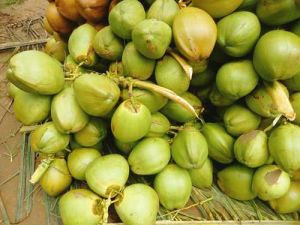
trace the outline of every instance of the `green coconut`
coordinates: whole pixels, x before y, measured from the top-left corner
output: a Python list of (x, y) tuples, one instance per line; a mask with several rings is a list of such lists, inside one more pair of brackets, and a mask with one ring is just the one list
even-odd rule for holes
[(215, 23), (211, 16), (203, 10), (193, 7), (187, 7), (181, 9), (175, 16), (172, 28), (173, 30), (173, 35), (175, 44), (180, 53), (186, 58), (191, 61), (201, 62), (209, 57), (213, 49), (216, 42), (217, 32), (217, 28)]
[(136, 101), (133, 102), (129, 99), (122, 102), (115, 111), (111, 120), (111, 129), (113, 134), (115, 138), (122, 142), (126, 143), (136, 141), (140, 139), (146, 135), (149, 131), (151, 126), (151, 113), (148, 108), (144, 105)]
[(63, 150), (68, 146), (70, 138), (71, 137), (67, 134), (60, 133), (56, 128), (53, 122), (47, 122), (40, 126), (35, 129), (31, 134), (31, 147), (32, 151), (51, 154), (52, 153), (56, 153)]
[(242, 4), (238, 7), (238, 10), (243, 10), (250, 11), (254, 12), (256, 9), (256, 7), (258, 0), (243, 0)]
[(143, 55), (148, 58), (153, 59), (158, 59), (162, 57), (165, 53), (171, 42), (172, 36), (172, 30), (169, 25), (162, 21), (154, 19), (146, 19), (136, 25), (132, 32), (132, 40), (137, 50)]
[(220, 188), (225, 194), (234, 199), (244, 201), (252, 200), (256, 197), (256, 193), (252, 191), (252, 187), (251, 186), (254, 173), (254, 169), (244, 166), (240, 164), (233, 164), (218, 172), (217, 176), (218, 178), (217, 183)]
[(125, 73), (124, 68), (122, 62), (112, 62), (109, 66), (109, 67), (108, 71), (113, 74), (120, 76), (125, 76)]
[(190, 83), (190, 79), (177, 60), (172, 57), (173, 56), (166, 55), (159, 61), (158, 62), (155, 68), (155, 77), (156, 83), (160, 86), (167, 88), (173, 91), (178, 94), (181, 94), (187, 91), (189, 87)]
[(213, 159), (221, 163), (226, 164), (231, 163), (234, 159), (233, 147), (234, 143), (234, 138), (229, 135), (221, 124), (215, 123), (205, 123), (202, 128), (201, 131), (205, 138), (207, 142), (208, 146), (208, 155)]
[(91, 191), (87, 189), (72, 189), (63, 195), (59, 200), (59, 210), (62, 221), (64, 225), (84, 224), (87, 225), (99, 225), (101, 221), (103, 216), (102, 199)]
[(269, 203), (272, 209), (276, 211), (278, 213), (295, 213), (295, 212), (300, 210), (300, 182), (291, 182), (289, 189), (286, 194), (281, 197), (280, 198), (269, 201)]
[(188, 60), (187, 63), (192, 67), (193, 71), (193, 75), (195, 74), (204, 72), (207, 69), (208, 65), (208, 59), (203, 59), (205, 60), (198, 61), (194, 61)]
[[(69, 145), (72, 150), (80, 148), (86, 148), (86, 147), (81, 145), (75, 141), (74, 136), (70, 139), (70, 141)], [(92, 146), (88, 146), (88, 148), (91, 148), (96, 149), (101, 152), (103, 149), (103, 142), (101, 141), (97, 142), (96, 144)]]
[(259, 20), (255, 14), (250, 12), (244, 11), (236, 12), (229, 15), (221, 19), (217, 24), (218, 31), (217, 40), (218, 45), (223, 49), (225, 53), (231, 56), (236, 57), (241, 57), (247, 55), (253, 48), (260, 35), (261, 28)]
[(72, 180), (67, 164), (65, 159), (62, 159), (56, 158), (51, 163), (49, 167), (43, 175), (39, 181), (39, 183), (42, 188), (49, 196), (53, 197), (57, 196), (67, 189), (71, 184)]
[(50, 112), (51, 102), (51, 96), (41, 95), (37, 94), (33, 94), (26, 92), (23, 91), (12, 84), (10, 84), (10, 95), (13, 95), (14, 99), (14, 101), (13, 105), (16, 118), (18, 120), (25, 125), (32, 125), (41, 122), (47, 118)]
[(72, 57), (71, 55), (67, 55), (64, 62), (64, 69), (68, 74), (68, 72), (71, 73), (82, 73), (86, 72), (86, 69), (81, 66), (78, 65)]
[(179, 6), (175, 0), (155, 0), (151, 5), (147, 12), (147, 19), (155, 19), (160, 20), (166, 23), (170, 26), (172, 26), (175, 15), (177, 14), (180, 9)]
[(286, 123), (279, 126), (272, 130), (271, 134), (268, 140), (268, 145), (270, 153), (276, 163), (282, 167), (287, 173), (292, 173), (300, 168), (300, 127), (296, 125), (290, 123)]
[(85, 127), (88, 122), (89, 118), (87, 114), (83, 111), (77, 102), (74, 95), (74, 91), (72, 86), (66, 86), (62, 91), (53, 98), (51, 106), (51, 117), (56, 127), (60, 132), (65, 133), (74, 133), (79, 131)]
[(196, 169), (192, 169), (188, 170), (189, 173), (192, 181), (192, 185), (198, 188), (210, 188), (213, 182), (213, 165), (212, 161), (208, 158), (207, 159), (202, 167)]
[(300, 125), (300, 93), (298, 92), (299, 93), (295, 93), (290, 96), (290, 101), (294, 110), (296, 114), (296, 117), (294, 121), (292, 122), (298, 125)]
[(157, 214), (159, 210), (159, 199), (157, 194), (152, 188), (145, 184), (134, 184), (127, 186), (124, 190), (122, 194), (122, 198), (114, 204), (116, 211), (122, 222), (127, 225), (155, 225), (156, 221)]
[(118, 150), (119, 150), (123, 153), (127, 155), (128, 154), (129, 154), (134, 147), (138, 142), (139, 141), (129, 142), (128, 143), (122, 142), (120, 141), (115, 138), (114, 141), (115, 144)]
[(221, 94), (216, 85), (212, 85), (214, 86), (210, 89), (209, 95), (208, 97), (211, 103), (215, 106), (220, 107), (229, 106), (233, 104), (236, 100), (234, 98), (226, 97), (225, 96)]
[(122, 63), (125, 75), (128, 76), (142, 80), (146, 80), (151, 76), (154, 71), (155, 65), (155, 60), (147, 58), (137, 51), (137, 50), (133, 42), (129, 42), (125, 47), (122, 57)]
[(215, 77), (215, 73), (212, 69), (208, 67), (208, 68), (203, 71), (204, 72), (198, 72), (200, 73), (193, 72), (192, 81), (191, 79), (190, 84), (191, 86), (200, 87), (205, 87), (212, 83), (214, 81)]
[(259, 126), (261, 121), (261, 117), (258, 115), (254, 113), (245, 107), (240, 105), (235, 104), (227, 108), (224, 114), (223, 118), (224, 122), (227, 132), (234, 136), (238, 136), (244, 133), (257, 129)]
[(61, 62), (65, 62), (64, 61), (68, 53), (67, 46), (65, 42), (61, 40), (57, 40), (53, 37), (51, 37), (47, 42), (44, 49), (44, 52)]
[(227, 15), (232, 13), (235, 10), (242, 4), (243, 0), (193, 0), (192, 2), (193, 6), (200, 8), (204, 10), (209, 13), (209, 14), (215, 18), (219, 18)]
[(259, 81), (259, 77), (255, 71), (252, 62), (249, 60), (244, 60), (240, 61), (236, 61), (227, 63), (221, 66), (217, 73), (216, 78), (216, 84), (218, 89), (222, 95), (228, 98), (234, 99), (238, 99), (243, 97), (249, 94), (255, 88)]
[(283, 83), (285, 85), (289, 91), (300, 91), (300, 72), (298, 73), (294, 76), (291, 78), (284, 80)]
[(67, 163), (70, 173), (75, 179), (80, 180), (85, 180), (85, 174), (86, 170), (90, 163), (91, 163), (96, 159), (101, 156), (100, 152), (96, 149), (90, 148), (77, 148), (79, 149), (74, 149), (68, 156)]
[(241, 163), (249, 167), (253, 168), (258, 167), (264, 165), (267, 161), (269, 157), (268, 147), (267, 142), (267, 136), (265, 132), (263, 131), (257, 130), (253, 130), (238, 137), (234, 144), (234, 154), (236, 159)]
[[(180, 104), (173, 101), (168, 101), (168, 103), (162, 108), (161, 112), (168, 117), (168, 118), (178, 122), (187, 122), (193, 119), (195, 119), (195, 115), (191, 112), (189, 111), (181, 105)], [(193, 94), (189, 92), (183, 92), (185, 93), (178, 95), (181, 97), (194, 107), (195, 110), (197, 114), (201, 113), (203, 108), (201, 100), (196, 96)]]
[(257, 169), (254, 174), (252, 184), (252, 190), (257, 194), (259, 198), (266, 201), (271, 200), (277, 199), (281, 197), (286, 194), (290, 186), (290, 179), (289, 174), (283, 171), (279, 166), (275, 165), (266, 165)]
[(136, 174), (141, 175), (151, 175), (156, 174), (163, 170), (167, 165), (170, 160), (171, 156), (170, 147), (168, 141), (163, 138), (159, 137), (148, 137), (150, 138), (145, 138), (135, 145), (129, 155), (128, 160), (129, 165), (131, 170)]
[(18, 93), (20, 93), (24, 92), (13, 84), (9, 82), (7, 86), (7, 89), (9, 96), (13, 98), (14, 99)]
[(64, 75), (62, 67), (60, 63), (55, 59), (43, 52), (34, 50), (28, 50), (16, 54), (10, 59), (6, 75), (8, 80), (16, 86), (24, 91), (37, 94), (47, 95), (51, 95), (55, 94), (59, 92), (63, 89), (64, 85)]
[(188, 201), (190, 197), (192, 189), (192, 182), (190, 177), (188, 171), (180, 167), (175, 164), (170, 164), (164, 168), (164, 170), (157, 175), (154, 180), (154, 188), (158, 195), (161, 205), (165, 208), (169, 210), (179, 209), (184, 207)]
[(206, 140), (204, 136), (199, 131), (199, 130), (191, 126), (186, 126), (183, 130), (179, 131), (177, 135), (174, 137), (173, 142), (171, 146), (171, 151), (172, 157), (176, 164), (183, 168), (187, 169), (191, 169), (198, 168), (202, 167), (206, 160), (208, 156), (208, 145)]
[(74, 138), (76, 142), (82, 146), (89, 147), (91, 147), (102, 141), (102, 140), (106, 138), (107, 134), (107, 126), (103, 119), (94, 117), (92, 117), (84, 128), (74, 134)]
[(255, 69), (262, 79), (269, 81), (280, 80), (285, 80), (291, 78), (300, 72), (300, 64), (298, 63), (300, 56), (300, 38), (294, 33), (282, 30), (272, 30), (263, 35), (259, 40), (255, 48), (253, 56), (253, 62)]
[(131, 39), (131, 35), (132, 31), (136, 25), (140, 22), (145, 19), (146, 15), (143, 5), (140, 2), (136, 0), (125, 0), (121, 1), (115, 6), (113, 8), (110, 12), (108, 18), (110, 26), (112, 30), (115, 34), (123, 39)]
[(98, 55), (104, 59), (110, 60), (113, 61), (120, 60), (122, 55), (123, 49), (123, 45), (122, 40), (113, 33), (110, 26), (107, 26), (98, 31), (93, 40), (93, 47), (95, 51)]
[(70, 54), (74, 60), (78, 63), (82, 63), (86, 66), (90, 67), (95, 65), (97, 61), (97, 56), (93, 48), (93, 41), (97, 32), (97, 30), (91, 25), (87, 23), (84, 24), (79, 26), (75, 29), (74, 29), (69, 38), (68, 43), (68, 47)]
[(110, 112), (118, 102), (120, 94), (120, 90), (117, 84), (113, 81), (107, 77), (103, 75), (91, 74), (84, 74), (77, 78), (74, 82), (73, 86), (76, 99), (80, 106), (84, 111), (90, 115), (95, 116), (104, 116)]
[[(247, 96), (246, 96), (245, 100), (248, 108), (249, 108), (254, 112), (262, 117), (273, 118), (277, 117), (280, 113), (277, 108), (272, 98), (264, 85), (259, 85), (252, 93)], [(285, 90), (286, 94), (288, 94), (288, 90), (282, 84), (282, 86)]]
[(300, 18), (300, 11), (299, 2), (294, 0), (259, 0), (257, 6), (256, 13), (259, 18), (264, 24), (273, 26), (276, 25), (282, 25), (290, 22), (298, 18)]
[[(136, 88), (133, 88), (132, 91), (132, 96), (134, 99), (135, 100), (143, 104), (144, 105), (153, 113), (158, 111), (167, 104), (168, 100), (168, 99), (161, 95), (155, 92), (152, 92), (148, 90)], [(121, 95), (122, 99), (126, 100), (129, 99), (129, 90), (127, 89), (123, 89)]]
[(106, 198), (109, 197), (113, 197), (117, 195), (123, 188), (128, 179), (129, 173), (129, 166), (126, 159), (122, 156), (118, 154), (111, 154), (103, 156), (97, 158), (92, 162), (88, 166), (86, 169), (85, 176), (89, 188), (99, 195)]
[(170, 123), (168, 119), (161, 113), (160, 112), (156, 112), (151, 115), (151, 124), (150, 129), (146, 136), (147, 137), (161, 137), (165, 135), (170, 129), (171, 124)]

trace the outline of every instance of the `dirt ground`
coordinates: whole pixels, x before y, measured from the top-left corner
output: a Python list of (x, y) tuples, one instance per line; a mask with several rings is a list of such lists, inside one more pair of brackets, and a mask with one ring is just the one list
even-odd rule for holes
[[(20, 180), (21, 158), (21, 147), (22, 135), (18, 131), (20, 124), (16, 120), (13, 113), (12, 100), (7, 94), (6, 87), (7, 83), (5, 79), (6, 62), (15, 50), (11, 49), (12, 50), (0, 51), (0, 89), (1, 93), (0, 100), (0, 198), (1, 196), (0, 203), (0, 224), (13, 224), (16, 222), (17, 196), (21, 193), (18, 189), (18, 185)], [(44, 10), (48, 3), (46, 0), (26, 0), (22, 3), (11, 6), (6, 6), (2, 3), (0, 7), (0, 45), (4, 43), (27, 40), (34, 38), (40, 38), (46, 36), (45, 32), (39, 30), (35, 33), (33, 33), (24, 27), (24, 21), (34, 20), (44, 14)], [(45, 221), (45, 211), (43, 201), (43, 193), (38, 189), (33, 189), (33, 201), (31, 214), (21, 220), (20, 225), (38, 225), (48, 224)], [(30, 196), (24, 196), (25, 201), (21, 204), (30, 203)], [(10, 222), (6, 221), (4, 209), (6, 210)], [(25, 217), (26, 213), (25, 211), (21, 217)], [(11, 179), (7, 181), (10, 177)]]

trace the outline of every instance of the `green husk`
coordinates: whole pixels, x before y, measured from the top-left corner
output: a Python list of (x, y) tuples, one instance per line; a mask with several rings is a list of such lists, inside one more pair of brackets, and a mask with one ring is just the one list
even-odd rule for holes
[(179, 63), (173, 57), (166, 55), (159, 61), (158, 62), (155, 69), (155, 79), (157, 84), (161, 86), (169, 89), (173, 91), (178, 94), (181, 94), (187, 91), (189, 87), (190, 83), (190, 79), (189, 78)]
[(198, 115), (202, 112), (203, 108), (202, 103), (198, 97), (189, 92), (184, 92), (184, 93), (180, 95), (178, 95), (190, 104), (194, 109), (194, 113), (193, 113), (185, 107), (184, 107), (180, 104), (174, 101), (170, 101), (162, 108), (161, 112), (169, 118), (178, 122), (187, 122), (191, 120), (196, 118), (196, 115)]
[(74, 134), (74, 138), (77, 143), (82, 146), (87, 147), (91, 147), (95, 145), (105, 139), (107, 135), (107, 125), (104, 120), (100, 119), (101, 118), (92, 117), (85, 127), (79, 131)]
[(155, 0), (151, 5), (147, 12), (147, 19), (155, 19), (160, 20), (166, 23), (170, 26), (172, 26), (175, 15), (176, 15), (180, 8), (176, 1), (172, 0)]
[(280, 25), (285, 24), (294, 20), (298, 18), (300, 18), (300, 9), (299, 4), (297, 1), (293, 0), (274, 0), (270, 1), (266, 0), (259, 0), (257, 6), (256, 13), (260, 19), (264, 24), (271, 25)]
[(199, 188), (208, 188), (212, 185), (213, 181), (213, 164), (212, 162), (208, 157), (203, 166), (197, 169), (191, 169), (187, 171), (189, 172), (192, 182), (193, 186)]
[(122, 102), (118, 107), (114, 113), (111, 120), (111, 129), (114, 137), (120, 141), (125, 143), (137, 141), (143, 137), (149, 132), (151, 124), (151, 113), (148, 108), (144, 105), (138, 102), (133, 101), (129, 99)]
[(67, 189), (70, 185), (72, 181), (72, 179), (71, 175), (67, 166), (67, 163), (65, 159), (61, 159), (55, 158), (47, 170), (40, 179), (39, 183), (43, 189), (48, 195), (53, 197), (57, 196)]
[(124, 39), (130, 40), (132, 31), (136, 25), (140, 22), (145, 19), (146, 15), (143, 5), (138, 1), (136, 0), (124, 0), (119, 3), (113, 8), (109, 14), (108, 20), (112, 30), (115, 34)]
[(299, 155), (300, 147), (300, 127), (296, 125), (290, 123), (286, 123), (279, 126), (272, 130), (268, 140), (268, 145), (270, 153), (276, 163), (282, 167), (287, 173), (292, 173), (300, 168), (300, 153)]
[(111, 198), (116, 196), (124, 187), (128, 179), (129, 173), (129, 166), (127, 160), (122, 156), (118, 154), (111, 154), (99, 157), (89, 164), (86, 170), (85, 177), (88, 184), (89, 188), (99, 195), (106, 198)]
[(170, 129), (171, 126), (169, 121), (162, 113), (158, 112), (151, 114), (151, 124), (150, 129), (146, 136), (147, 137), (161, 137), (165, 135)]
[(238, 200), (250, 200), (255, 199), (256, 195), (252, 190), (252, 189), (251, 185), (254, 172), (254, 170), (240, 164), (233, 164), (218, 172), (218, 184), (222, 191), (228, 195), (228, 196)]
[(114, 107), (116, 105), (120, 95), (120, 90), (117, 84), (113, 81), (107, 77), (103, 75), (99, 75), (92, 73), (90, 74), (84, 74), (75, 80), (73, 86), (76, 99), (83, 110), (90, 115), (95, 116), (104, 116), (108, 114)]
[(133, 184), (128, 186), (124, 189), (123, 196), (114, 204), (116, 211), (120, 218), (125, 224), (132, 225), (151, 225), (155, 223), (157, 214), (159, 209), (159, 199), (155, 191), (150, 187), (144, 184)]
[(91, 25), (87, 23), (82, 25), (81, 25), (74, 30), (71, 34), (68, 41), (68, 47), (70, 54), (74, 60), (78, 63), (83, 63), (84, 65), (89, 67), (95, 65), (97, 61), (97, 56), (94, 50), (93, 49), (93, 40), (97, 32), (97, 30)]
[(253, 130), (238, 137), (234, 144), (234, 154), (236, 159), (241, 163), (247, 166), (252, 168), (261, 166), (265, 164), (268, 160), (269, 158), (269, 154), (267, 144), (267, 136), (265, 132), (258, 130)]
[(181, 167), (187, 169), (191, 169), (198, 168), (202, 167), (206, 160), (208, 155), (208, 147), (207, 142), (204, 136), (195, 128), (191, 126), (187, 126), (176, 135), (171, 146), (171, 152), (173, 160)]
[[(14, 100), (14, 110), (17, 121), (18, 120), (24, 124), (25, 125), (33, 125), (39, 122), (41, 122), (47, 118), (50, 112), (51, 102), (51, 96), (48, 96), (28, 93), (23, 91), (20, 89), (15, 93)], [(11, 86), (13, 85), (12, 83)]]
[(253, 55), (253, 64), (258, 74), (262, 79), (267, 81), (284, 80), (291, 78), (300, 72), (300, 64), (297, 63), (300, 56), (300, 40), (298, 36), (294, 33), (283, 30), (271, 30), (263, 35), (258, 41), (255, 47)]
[(248, 54), (253, 48), (260, 35), (261, 28), (259, 20), (255, 14), (250, 12), (242, 11), (240, 12), (235, 12), (221, 19), (217, 24), (218, 30), (217, 42), (224, 51), (227, 54), (234, 57), (242, 57)]
[(123, 49), (123, 45), (122, 40), (115, 35), (112, 31), (110, 26), (107, 26), (98, 31), (93, 41), (93, 47), (96, 53), (101, 57), (105, 59), (113, 61), (120, 60), (122, 55)]
[(167, 104), (168, 100), (168, 99), (161, 95), (155, 92), (150, 91), (143, 89), (137, 88), (133, 88), (131, 94), (130, 91), (127, 89), (123, 89), (121, 95), (122, 99), (124, 99), (125, 100), (130, 98), (130, 93), (133, 99), (143, 104), (153, 113), (158, 111)]
[(202, 128), (201, 131), (205, 137), (208, 145), (208, 155), (213, 159), (221, 163), (226, 164), (231, 163), (234, 159), (233, 146), (234, 142), (234, 138), (229, 135), (221, 124), (213, 123), (205, 123)]
[(227, 132), (234, 136), (238, 136), (242, 134), (258, 128), (260, 124), (261, 120), (261, 117), (247, 109), (246, 107), (239, 105), (235, 104), (227, 108), (225, 111), (223, 119)]
[(151, 77), (155, 67), (155, 60), (151, 59), (148, 58), (144, 56), (139, 52), (138, 51), (133, 43), (134, 42), (129, 42), (125, 47), (123, 52), (122, 59), (122, 63), (125, 75), (128, 76), (142, 80), (146, 80)]
[(85, 127), (88, 122), (89, 118), (87, 114), (83, 111), (77, 102), (75, 98), (74, 90), (72, 86), (66, 86), (61, 92), (54, 97), (51, 106), (51, 117), (56, 127), (60, 132), (65, 133), (75, 133), (79, 131)]
[(135, 145), (129, 155), (128, 160), (129, 165), (131, 170), (136, 174), (141, 175), (151, 175), (156, 174), (163, 170), (170, 160), (171, 156), (170, 147), (168, 141), (160, 137), (149, 137), (145, 138)]
[(69, 143), (70, 137), (68, 134), (63, 134), (58, 131), (55, 127), (54, 123), (52, 122), (47, 122), (40, 126), (35, 130), (32, 132), (31, 137), (31, 145), (32, 151), (37, 152), (48, 153), (48, 154), (52, 153), (56, 153), (60, 151), (65, 149)]
[[(167, 209), (170, 210), (179, 209), (184, 207), (188, 201), (191, 194), (192, 188), (192, 183), (189, 174), (185, 169), (181, 168), (175, 164), (170, 164), (162, 170), (154, 179), (154, 188), (158, 195), (160, 203)], [(179, 195), (178, 193), (182, 193)]]
[(171, 42), (172, 36), (172, 30), (169, 25), (164, 22), (154, 19), (146, 19), (136, 25), (132, 32), (132, 40), (137, 50), (143, 55), (148, 58), (153, 59), (158, 59), (162, 57), (166, 52)]
[(33, 50), (29, 50), (18, 53), (11, 58), (8, 67), (6, 75), (8, 80), (19, 88), (25, 91), (32, 93), (47, 95), (52, 95), (57, 93), (63, 89), (64, 83), (64, 75), (62, 67), (60, 63), (55, 59), (44, 53), (40, 51)]

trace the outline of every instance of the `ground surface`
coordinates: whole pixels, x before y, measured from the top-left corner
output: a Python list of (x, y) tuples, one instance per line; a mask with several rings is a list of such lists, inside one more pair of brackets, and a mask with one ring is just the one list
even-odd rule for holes
[[(17, 132), (21, 124), (17, 122), (12, 111), (12, 99), (7, 96), (5, 77), (5, 73), (6, 67), (5, 63), (9, 57), (13, 52), (14, 48), (8, 51), (0, 51), (0, 86), (1, 90), (0, 103), (0, 192), (2, 201), (9, 217), (9, 220), (12, 225), (15, 221), (15, 218), (17, 206), (17, 199), (18, 191), (19, 175), (21, 159), (21, 145), (22, 135)], [(44, 32), (39, 30), (35, 33), (31, 31), (23, 31), (27, 28), (22, 27), (22, 21), (27, 20), (33, 20), (43, 15), (45, 7), (48, 4), (46, 0), (27, 0), (22, 3), (11, 6), (5, 6), (1, 3), (0, 10), (0, 45), (4, 43), (16, 41), (29, 40), (35, 37), (38, 38), (46, 35)], [(33, 206), (31, 214), (18, 224), (25, 225), (41, 225), (46, 224), (44, 214), (43, 195), (39, 188), (33, 192)], [(4, 221), (3, 214), (0, 212), (0, 224), (5, 224)], [(13, 175), (16, 175), (9, 181), (4, 184), (2, 183), (4, 182)]]

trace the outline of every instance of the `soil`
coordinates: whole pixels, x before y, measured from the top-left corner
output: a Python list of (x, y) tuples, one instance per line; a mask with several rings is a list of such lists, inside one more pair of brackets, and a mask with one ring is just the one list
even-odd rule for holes
[[(18, 131), (21, 125), (19, 122), (17, 122), (13, 113), (12, 100), (7, 94), (7, 82), (5, 78), (6, 63), (10, 56), (14, 53), (14, 49), (9, 49), (11, 50), (0, 51), (0, 196), (4, 207), (9, 217), (10, 224), (14, 224), (17, 206), (18, 187), (20, 175), (17, 175), (7, 182), (3, 184), (3, 182), (20, 171), (21, 159), (21, 147), (22, 135)], [(31, 40), (34, 38), (38, 38), (46, 36), (45, 30), (43, 31), (38, 18), (39, 18), (44, 14), (44, 10), (48, 3), (46, 0), (41, 0), (37, 1), (33, 0), (26, 0), (21, 3), (10, 6), (0, 5), (0, 44), (10, 42)], [(43, 201), (43, 193), (38, 188), (33, 194), (33, 207), (31, 213), (18, 224), (23, 225), (38, 225), (47, 224), (45, 221), (45, 211)], [(1, 209), (0, 218), (0, 224), (9, 224), (9, 223), (5, 223), (2, 210)], [(31, 19), (33, 29), (29, 29), (24, 25), (29, 24)]]

